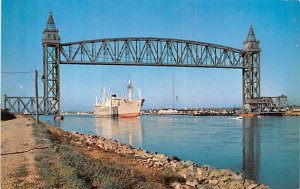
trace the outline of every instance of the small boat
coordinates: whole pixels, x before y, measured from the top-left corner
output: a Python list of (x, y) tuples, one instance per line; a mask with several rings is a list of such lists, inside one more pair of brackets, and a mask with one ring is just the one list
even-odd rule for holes
[(123, 97), (118, 97), (117, 95), (113, 94), (108, 97), (110, 98), (106, 98), (106, 92), (105, 87), (102, 91), (102, 101), (101, 103), (97, 103), (97, 96), (96, 99), (96, 103), (94, 106), (94, 113), (96, 117), (113, 117), (128, 118), (132, 118), (139, 117), (141, 114), (141, 106), (143, 105), (144, 99), (142, 99), (141, 95), (141, 91), (138, 91), (139, 96), (137, 99), (133, 99), (133, 87), (131, 86), (131, 82), (129, 79), (127, 88), (128, 92), (128, 96), (127, 98)]
[(233, 119), (243, 119), (243, 117), (241, 116), (237, 116), (239, 117), (230, 118)]

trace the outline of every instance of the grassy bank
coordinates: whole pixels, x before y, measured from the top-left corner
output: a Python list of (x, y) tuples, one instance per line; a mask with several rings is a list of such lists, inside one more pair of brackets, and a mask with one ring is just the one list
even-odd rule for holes
[[(91, 157), (75, 146), (65, 141), (61, 141), (59, 134), (51, 132), (45, 125), (41, 124), (37, 125), (34, 125), (34, 133), (37, 143), (50, 147), (41, 151), (36, 155), (35, 159), (37, 162), (40, 178), (43, 183), (43, 188), (112, 188), (116, 189), (120, 188), (168, 188), (169, 184), (176, 181), (180, 182), (184, 181), (183, 178), (178, 176), (171, 171), (168, 170), (149, 176), (146, 171), (141, 170), (139, 171), (127, 165), (124, 161), (121, 163), (110, 161), (109, 158), (97, 159)], [(112, 155), (106, 152), (98, 152), (101, 153), (107, 153), (107, 156)]]

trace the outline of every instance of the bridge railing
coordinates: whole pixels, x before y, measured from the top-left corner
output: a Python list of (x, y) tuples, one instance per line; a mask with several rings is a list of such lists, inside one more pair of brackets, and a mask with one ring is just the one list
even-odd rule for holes
[(283, 96), (271, 97), (260, 97), (246, 100), (246, 104), (248, 104), (252, 105), (254, 111), (259, 112), (286, 112), (288, 108), (287, 105), (287, 96), (281, 95)]
[(60, 44), (60, 64), (91, 64), (114, 65), (166, 66), (201, 67), (230, 68), (247, 68), (247, 62), (243, 62), (243, 58), (244, 52), (239, 49), (207, 43), (174, 39), (154, 38), (114, 38), (110, 39), (92, 40)]
[[(36, 101), (35, 97), (10, 97), (5, 95), (4, 100), (4, 108), (9, 110), (10, 112), (18, 114), (35, 114), (36, 106)], [(44, 97), (39, 97), (38, 100), (38, 112), (40, 115), (45, 114), (44, 107)]]

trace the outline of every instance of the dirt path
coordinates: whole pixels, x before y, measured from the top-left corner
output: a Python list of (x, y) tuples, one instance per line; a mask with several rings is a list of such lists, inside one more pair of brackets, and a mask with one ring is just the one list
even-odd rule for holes
[(35, 181), (37, 177), (37, 171), (35, 163), (34, 156), (35, 150), (29, 150), (35, 147), (35, 140), (34, 140), (32, 124), (35, 121), (32, 119), (27, 117), (17, 116), (17, 119), (6, 121), (1, 121), (1, 189), (12, 188), (30, 188), (36, 185)]

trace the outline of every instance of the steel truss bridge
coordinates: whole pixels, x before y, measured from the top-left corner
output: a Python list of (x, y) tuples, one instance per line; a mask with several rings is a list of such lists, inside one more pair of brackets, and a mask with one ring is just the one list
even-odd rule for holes
[[(274, 97), (261, 97), (260, 92), (260, 53), (259, 42), (256, 38), (251, 25), (246, 41), (244, 41), (244, 48), (240, 49), (209, 43), (195, 41), (164, 38), (152, 38), (148, 37), (140, 38), (112, 38), (93, 40), (80, 41), (67, 43), (61, 43), (58, 30), (55, 26), (51, 11), (43, 35), (43, 69), (44, 95), (39, 102), (39, 114), (60, 114), (60, 65), (65, 64), (70, 65), (74, 64), (85, 65), (105, 65), (140, 66), (157, 66), (178, 67), (211, 68), (222, 68), (241, 69), (243, 78), (242, 87), (243, 113), (280, 112), (285, 111), (287, 104), (286, 96)], [(11, 97), (5, 96), (4, 103), (6, 108), (17, 113), (22, 113), (26, 112), (33, 113), (35, 100), (30, 97)]]
[(247, 65), (243, 63), (243, 58), (239, 55), (243, 52), (238, 49), (222, 46), (194, 41), (188, 41), (176, 39), (156, 38), (112, 38), (110, 39), (105, 39), (75, 42), (71, 43), (63, 43), (59, 45), (60, 55), (60, 64), (71, 64), (116, 65), (151, 66), (201, 67), (230, 68), (247, 68)]

